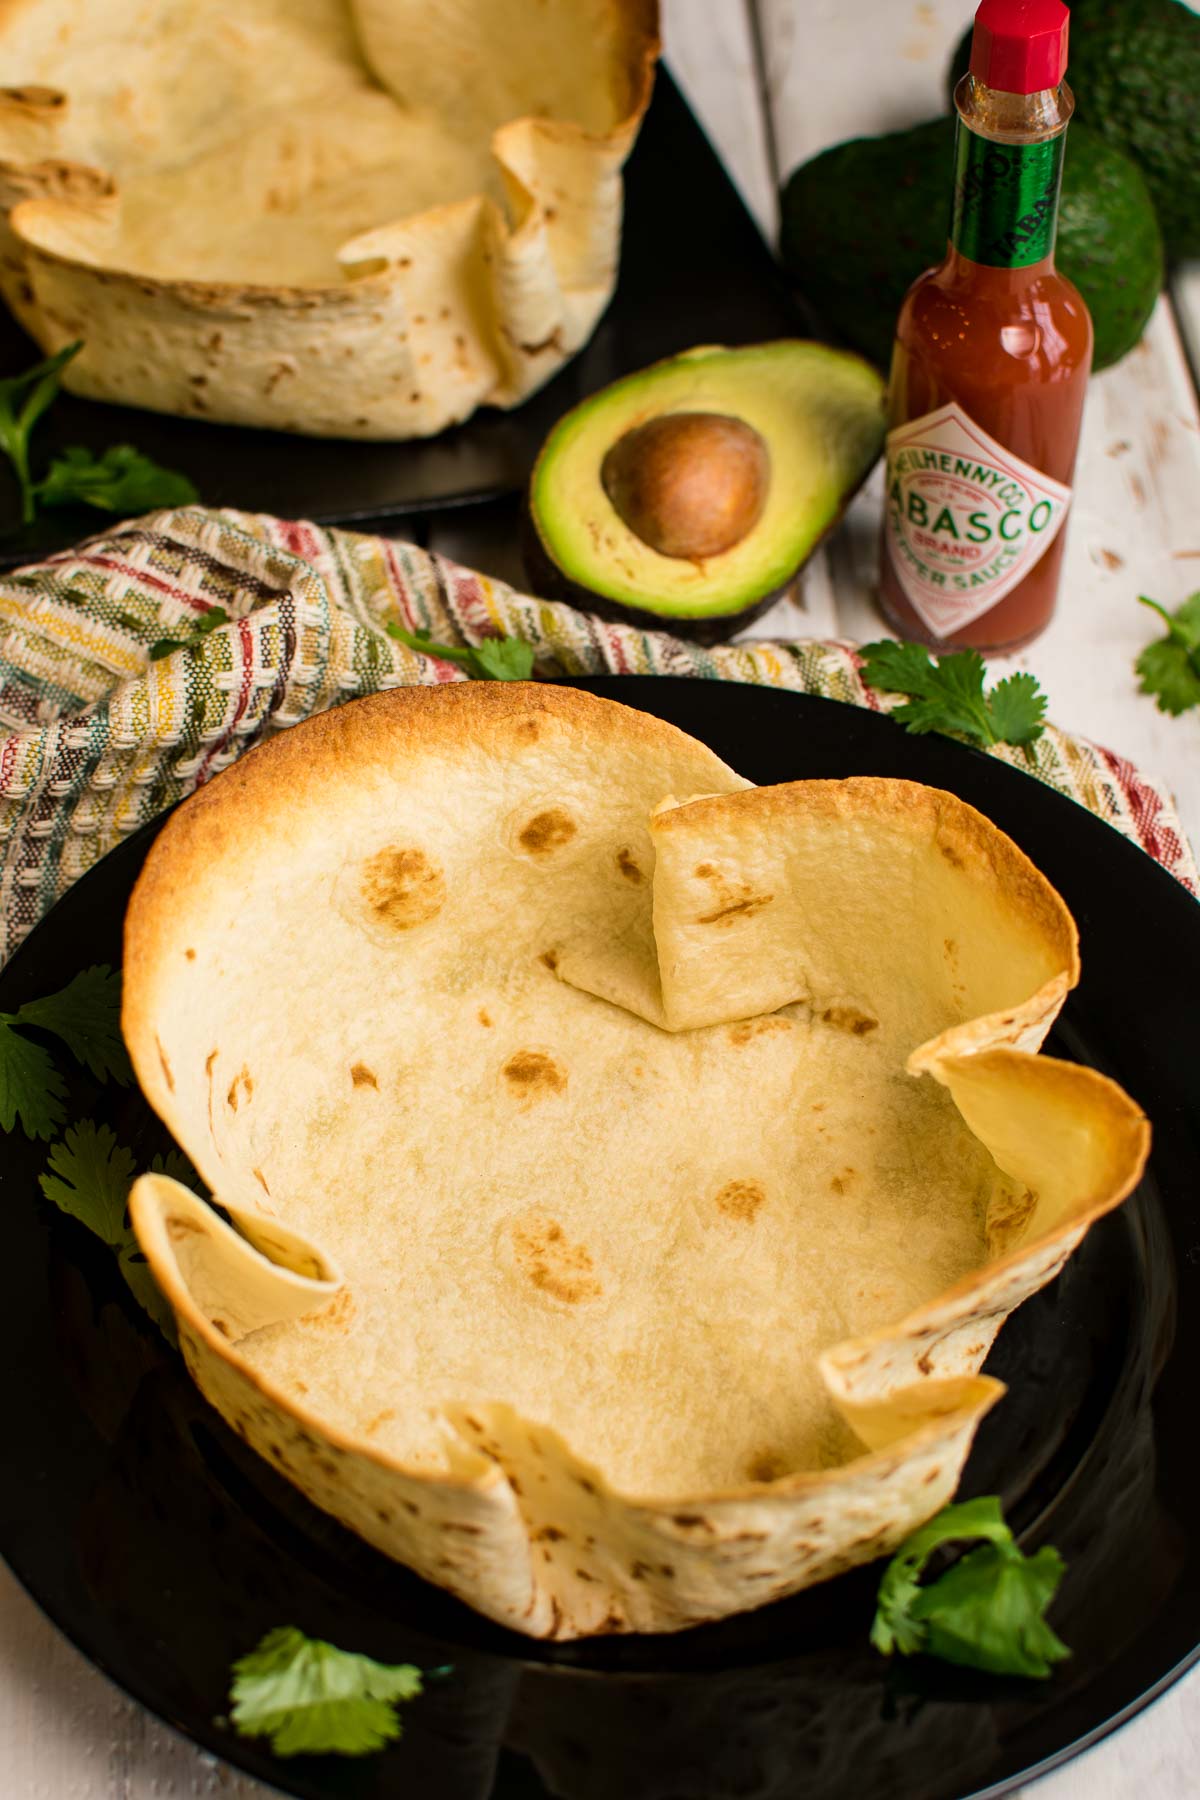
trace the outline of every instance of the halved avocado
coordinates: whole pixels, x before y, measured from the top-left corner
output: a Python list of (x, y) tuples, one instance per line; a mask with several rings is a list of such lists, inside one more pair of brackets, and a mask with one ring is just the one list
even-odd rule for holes
[(700, 347), (656, 364), (598, 391), (563, 417), (546, 440), (533, 472), (528, 503), (527, 572), (535, 592), (646, 626), (656, 626), (712, 642), (731, 636), (775, 600), (836, 522), (878, 457), (885, 436), (884, 383), (877, 371), (857, 356), (812, 341), (784, 340), (744, 348)]

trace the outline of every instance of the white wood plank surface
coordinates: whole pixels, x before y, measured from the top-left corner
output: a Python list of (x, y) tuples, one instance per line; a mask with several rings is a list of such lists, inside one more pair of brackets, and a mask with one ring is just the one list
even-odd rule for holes
[[(1169, 308), (1162, 307), (1142, 350), (1094, 383), (1089, 403), (1062, 607), (1052, 629), (1019, 660), (1043, 679), (1057, 721), (1109, 744), (1173, 784), (1194, 841), (1200, 842), (1200, 719), (1167, 720), (1135, 691), (1131, 660), (1154, 626), (1133, 597), (1143, 590), (1172, 605), (1200, 583), (1200, 440), (1195, 397)], [(773, 131), (766, 131), (749, 0), (663, 0), (666, 43), (676, 73), (765, 232), (774, 236), (777, 174), (841, 137), (896, 127), (938, 111), (947, 50), (971, 14), (968, 0), (759, 0), (758, 18)], [(215, 1763), (125, 1698), (59, 1636), (0, 1565), (0, 1800), (264, 1800), (270, 1790)], [(1199, 1674), (1180, 1684), (1122, 1732), (1026, 1792), (1037, 1800), (1184, 1800), (1200, 1792), (1200, 1678)], [(862, 495), (827, 553), (810, 564), (797, 597), (780, 603), (755, 635), (876, 635), (880, 629), (871, 601), (880, 502), (877, 488)], [(519, 583), (520, 569), (507, 509), (488, 508), (436, 525), (432, 540), (439, 549)], [(1200, 300), (1194, 275), (1182, 309), (1200, 341)], [(781, 167), (770, 166), (772, 136)]]

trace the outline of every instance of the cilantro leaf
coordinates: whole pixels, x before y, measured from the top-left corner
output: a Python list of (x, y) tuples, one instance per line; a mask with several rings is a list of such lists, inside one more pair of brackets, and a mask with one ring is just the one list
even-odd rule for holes
[(35, 1139), (50, 1139), (67, 1114), (64, 1104), (66, 1086), (48, 1051), (11, 1028), (16, 1015), (0, 1015), (0, 1129), (11, 1133), (19, 1121), (26, 1136)]
[(158, 508), (194, 504), (198, 498), (196, 487), (186, 475), (164, 468), (129, 444), (110, 446), (98, 458), (88, 449), (74, 445), (54, 458), (44, 479), (35, 487), (35, 498), (47, 507), (81, 504), (113, 513), (132, 515)]
[[(1047, 1546), (1028, 1558), (1021, 1552), (1003, 1519), (998, 1498), (987, 1497), (947, 1507), (908, 1539), (885, 1570), (879, 1589), (870, 1642), (885, 1655), (922, 1653), (992, 1673), (1045, 1679), (1055, 1663), (1071, 1655), (1043, 1617), (1059, 1586), (1065, 1566), (1058, 1552)], [(920, 1578), (931, 1554), (945, 1542), (983, 1538), (983, 1547), (968, 1552), (934, 1582), (922, 1588)]]
[(412, 633), (394, 621), (388, 621), (385, 628), (388, 634), (411, 649), (457, 663), (475, 679), (522, 680), (530, 678), (534, 664), (533, 649), (521, 639), (503, 636), (483, 639), (477, 647), (448, 645), (432, 642), (429, 630), (422, 628)]
[(1024, 673), (1006, 677), (985, 694), (986, 664), (977, 650), (968, 650), (941, 655), (935, 662), (921, 645), (882, 640), (861, 647), (863, 682), (878, 691), (903, 693), (911, 697), (894, 709), (891, 715), (913, 733), (943, 732), (985, 747), (1004, 742), (1028, 749), (1043, 734), (1046, 699), (1034, 676)]
[(1167, 626), (1167, 635), (1150, 643), (1137, 658), (1134, 667), (1140, 678), (1140, 691), (1154, 696), (1158, 709), (1175, 717), (1200, 703), (1200, 594), (1198, 590), (1171, 613), (1146, 596), (1139, 596), (1139, 602), (1159, 614)]
[(518, 638), (500, 637), (482, 640), (473, 653), (480, 672), (486, 677), (498, 680), (526, 680), (531, 674), (534, 663), (534, 652), (528, 644)]
[(226, 610), (219, 606), (212, 606), (196, 623), (190, 636), (186, 638), (165, 637), (152, 643), (148, 653), (151, 661), (161, 660), (178, 649), (188, 648), (198, 639), (207, 635), (219, 627), (228, 623), (230, 616)]
[(138, 1245), (133, 1233), (129, 1230), (118, 1251), (118, 1268), (134, 1298), (159, 1328), (170, 1344), (177, 1344), (177, 1329), (172, 1308), (154, 1278), (148, 1261)]
[[(137, 1164), (134, 1154), (118, 1142), (111, 1128), (86, 1119), (70, 1126), (49, 1153), (48, 1169), (38, 1179), (44, 1195), (65, 1212), (81, 1222), (117, 1254), (119, 1270), (134, 1297), (172, 1344), (177, 1338), (173, 1312), (157, 1284), (128, 1219), (128, 1198)], [(174, 1149), (153, 1159), (152, 1170), (186, 1181), (194, 1172), (182, 1153)]]
[(63, 369), (83, 348), (83, 341), (77, 341), (20, 374), (0, 381), (0, 448), (12, 463), (20, 487), (23, 525), (31, 523), (35, 515), (35, 489), (29, 470), (29, 443), (33, 427), (57, 395)]
[(1001, 679), (991, 690), (987, 701), (996, 740), (1020, 747), (1028, 747), (1044, 732), (1047, 698), (1032, 673), (1020, 672)]
[(924, 648), (920, 644), (891, 640), (881, 640), (862, 646), (860, 654), (864, 661), (863, 678), (866, 684), (882, 691), (901, 692), (916, 697), (927, 698), (936, 693), (937, 669)]
[(202, 1194), (206, 1191), (195, 1168), (182, 1150), (173, 1145), (164, 1153), (154, 1153), (149, 1172), (166, 1176)]
[(400, 1737), (402, 1728), (394, 1704), (416, 1698), (423, 1690), (422, 1672), (410, 1664), (389, 1666), (306, 1635), (292, 1626), (269, 1631), (255, 1648), (233, 1665), (231, 1722), (241, 1735), (267, 1737), (277, 1755), (336, 1753), (356, 1756), (376, 1751)]
[(78, 1059), (100, 1080), (113, 1078), (122, 1086), (132, 1081), (132, 1071), (120, 1032), (121, 977), (107, 965), (95, 965), (81, 972), (59, 992), (24, 1004), (12, 1018), (12, 1023), (37, 1026), (58, 1036)]
[(126, 1206), (136, 1167), (134, 1155), (118, 1143), (111, 1128), (87, 1119), (67, 1128), (62, 1140), (53, 1145), (49, 1157), (49, 1170), (38, 1178), (44, 1195), (65, 1212), (78, 1219), (111, 1248), (120, 1250), (130, 1236), (126, 1220)]

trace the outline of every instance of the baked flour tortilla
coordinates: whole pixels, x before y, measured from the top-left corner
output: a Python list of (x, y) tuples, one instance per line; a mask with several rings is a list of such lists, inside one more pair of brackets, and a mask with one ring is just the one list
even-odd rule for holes
[(46, 351), (87, 341), (63, 377), (71, 392), (167, 412), (305, 433), (379, 439), (430, 435), (486, 403), (510, 408), (541, 385), (588, 339), (615, 286), (622, 212), (622, 171), (650, 96), (657, 41), (656, 0), (273, 0), (191, 0), (183, 7), (160, 0), (7, 0), (0, 24), (0, 294)]
[(1004, 835), (955, 797), (899, 781), (808, 782), (755, 791), (697, 742), (652, 718), (582, 693), (538, 684), (469, 683), (385, 693), (311, 720), (251, 754), (181, 807), (157, 840), (129, 907), (124, 1028), (143, 1089), (235, 1223), (164, 1177), (143, 1176), (131, 1201), (138, 1238), (176, 1314), (188, 1367), (225, 1417), (314, 1500), (373, 1543), (493, 1617), (535, 1636), (675, 1629), (762, 1603), (889, 1550), (951, 1496), (977, 1422), (1003, 1390), (977, 1373), (1005, 1313), (1056, 1273), (1091, 1221), (1131, 1189), (1146, 1153), (1146, 1122), (1119, 1089), (1095, 1073), (1033, 1054), (1078, 972), (1074, 928), (1059, 898)]

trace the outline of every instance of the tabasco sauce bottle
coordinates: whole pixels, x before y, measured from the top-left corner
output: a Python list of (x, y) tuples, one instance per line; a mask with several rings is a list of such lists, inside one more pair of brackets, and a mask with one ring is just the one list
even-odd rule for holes
[(1065, 74), (1069, 15), (1061, 0), (982, 0), (976, 15), (970, 70), (955, 90), (957, 121), (952, 219), (946, 258), (911, 287), (899, 313), (891, 374), (880, 604), (899, 635), (946, 648), (1012, 649), (1032, 639), (1048, 622), (1055, 606), (1083, 405), (1092, 356), (1092, 323), (1076, 287), (1055, 271), (1053, 255), (1065, 133), (1074, 105)]

